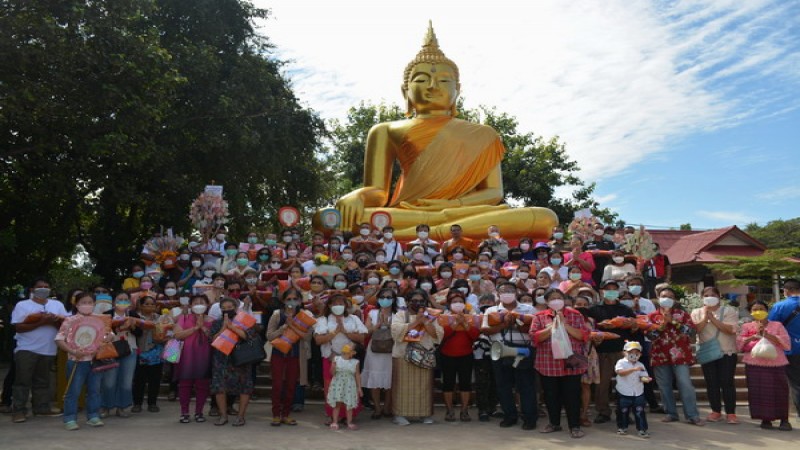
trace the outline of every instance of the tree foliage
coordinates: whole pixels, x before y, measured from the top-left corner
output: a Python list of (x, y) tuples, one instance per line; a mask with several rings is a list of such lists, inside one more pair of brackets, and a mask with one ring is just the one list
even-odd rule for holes
[(116, 0), (108, 3), (83, 0), (16, 0), (2, 3), (0, 19), (0, 124), (0, 164), (0, 248), (9, 266), (0, 273), (0, 286), (44, 273), (70, 257), (77, 243), (82, 244), (96, 263), (94, 271), (110, 282), (121, 276), (155, 226), (172, 226), (184, 234), (190, 231), (187, 216), (190, 201), (211, 181), (224, 186), (234, 221), (233, 234), (240, 235), (250, 228), (275, 222), (276, 208), (288, 204), (304, 207), (318, 204), (323, 186), (316, 175), (321, 165), (315, 153), (323, 125), (313, 112), (301, 106), (281, 72), (281, 62), (272, 57), (270, 43), (254, 31), (253, 21), (269, 14), (244, 0)]
[(714, 267), (724, 273), (733, 276), (733, 279), (721, 281), (723, 283), (741, 286), (757, 286), (768, 287), (772, 286), (774, 276), (785, 278), (795, 278), (800, 277), (800, 248), (786, 248), (782, 249), (768, 249), (761, 256), (747, 257), (724, 257), (732, 263)]
[(800, 248), (800, 217), (787, 220), (774, 220), (769, 222), (763, 226), (753, 223), (747, 225), (744, 230), (749, 234), (763, 243), (769, 248), (773, 249), (796, 248)]
[[(517, 118), (491, 108), (465, 109), (461, 100), (459, 104), (460, 118), (492, 126), (502, 138), (507, 151), (503, 161), (503, 178), (506, 201), (514, 205), (548, 207), (556, 213), (562, 223), (570, 223), (576, 210), (588, 208), (605, 223), (612, 223), (617, 215), (606, 208), (602, 209), (593, 196), (595, 183), (586, 184), (577, 176), (578, 164), (570, 159), (565, 146), (557, 137), (546, 139), (531, 132), (525, 133), (519, 131)], [(402, 109), (398, 105), (377, 104), (363, 102), (349, 110), (345, 121), (332, 121), (329, 126), (331, 135), (329, 152), (331, 156), (333, 174), (337, 181), (332, 190), (332, 197), (337, 198), (363, 184), (363, 167), (367, 133), (371, 127), (378, 123), (404, 118)], [(559, 188), (573, 188), (569, 198), (561, 198), (556, 194)], [(400, 171), (396, 163), (393, 182), (397, 177)]]

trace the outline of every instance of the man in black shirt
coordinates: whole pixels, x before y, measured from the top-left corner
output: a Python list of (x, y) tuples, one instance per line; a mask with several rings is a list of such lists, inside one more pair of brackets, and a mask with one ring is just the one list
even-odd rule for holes
[(602, 330), (618, 334), (620, 338), (608, 340), (595, 339), (598, 356), (600, 376), (600, 382), (595, 391), (595, 403), (598, 415), (593, 422), (597, 423), (604, 423), (609, 421), (611, 417), (611, 409), (609, 405), (609, 400), (612, 380), (615, 375), (615, 364), (623, 355), (622, 351), (626, 340), (634, 340), (630, 329), (635, 320), (635, 315), (632, 309), (618, 303), (619, 293), (619, 284), (613, 280), (607, 280), (602, 285), (601, 293), (602, 299), (601, 303), (590, 308), (588, 313), (599, 325), (601, 321), (622, 317), (633, 319), (622, 326), (611, 327), (599, 326)]
[(609, 226), (604, 229), (603, 224), (597, 223), (593, 233), (593, 239), (587, 241), (583, 246), (583, 250), (592, 252), (595, 264), (595, 268), (592, 274), (592, 278), (595, 282), (595, 286), (599, 286), (602, 280), (605, 267), (610, 261), (610, 256), (599, 251), (613, 251), (615, 247), (613, 240), (614, 228)]

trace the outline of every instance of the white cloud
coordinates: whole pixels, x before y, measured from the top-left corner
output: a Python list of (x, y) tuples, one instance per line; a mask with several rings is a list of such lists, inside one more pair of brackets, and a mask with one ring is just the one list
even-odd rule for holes
[(680, 2), (575, 1), (493, 2), (462, 1), (458, 3), (406, 0), (402, 2), (263, 0), (254, 3), (273, 9), (273, 16), (262, 28), (277, 46), (280, 57), (292, 60), (287, 69), (300, 98), (326, 118), (344, 118), (348, 108), (363, 100), (402, 103), (399, 90), (403, 68), (419, 49), (428, 19), (432, 19), (443, 51), (460, 66), (462, 92), (469, 106), (488, 105), (517, 116), (521, 129), (548, 137), (559, 134), (589, 182), (618, 174), (643, 159), (668, 151), (665, 143), (690, 133), (735, 125), (781, 111), (790, 112), (800, 106), (796, 91), (800, 81), (798, 41), (791, 17), (800, 15), (800, 3), (775, 0)]
[(741, 224), (739, 225), (755, 222), (756, 219), (743, 213), (730, 211), (698, 211), (697, 215), (705, 218), (714, 220), (729, 225), (732, 223)]
[(757, 198), (777, 203), (783, 202), (794, 199), (800, 198), (800, 186), (797, 185), (793, 186), (788, 186), (775, 189), (771, 191), (761, 193), (757, 195)]

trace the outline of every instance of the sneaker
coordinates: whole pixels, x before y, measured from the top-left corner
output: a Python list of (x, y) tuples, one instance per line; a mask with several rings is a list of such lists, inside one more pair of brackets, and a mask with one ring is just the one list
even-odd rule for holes
[(516, 425), (518, 421), (515, 417), (514, 419), (508, 418), (504, 418), (498, 425), (502, 428), (508, 428)]
[(697, 417), (691, 419), (690, 420), (689, 418), (688, 423), (696, 426), (704, 426), (706, 423), (706, 421)]
[(787, 421), (781, 421), (779, 427), (777, 428), (781, 431), (792, 431), (792, 425)]
[(434, 422), (434, 421), (433, 417), (429, 416), (424, 418), (423, 417), (422, 423), (425, 424), (433, 424)]
[(617, 434), (620, 435), (627, 435), (628, 433), (628, 431), (627, 430), (623, 428), (619, 428), (617, 431)]
[(108, 417), (109, 413), (109, 412), (107, 408), (100, 408), (99, 412), (99, 416), (100, 418), (104, 418)]
[(395, 416), (393, 420), (393, 423), (399, 426), (406, 426), (410, 424), (410, 423), (405, 417), (401, 416)]
[(646, 439), (650, 437), (650, 434), (645, 430), (639, 430), (638, 433), (639, 436)]
[(104, 422), (98, 417), (90, 418), (87, 422), (88, 425), (94, 427), (100, 427), (104, 426)]
[(740, 422), (738, 420), (736, 415), (734, 414), (727, 414), (726, 416), (726, 420), (727, 424), (739, 424)]
[(79, 429), (80, 428), (76, 421), (69, 421), (64, 424), (64, 426), (65, 430), (70, 431), (74, 431)]
[(27, 418), (25, 412), (17, 412), (12, 414), (12, 422), (15, 423), (21, 423), (26, 422)]
[(722, 414), (718, 412), (712, 412), (707, 416), (706, 420), (709, 422), (718, 422), (722, 420)]

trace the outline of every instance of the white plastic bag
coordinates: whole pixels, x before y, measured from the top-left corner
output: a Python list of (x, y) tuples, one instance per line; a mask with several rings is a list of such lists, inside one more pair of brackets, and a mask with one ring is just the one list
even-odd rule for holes
[(551, 341), (552, 351), (554, 359), (568, 359), (573, 353), (571, 343), (565, 327), (557, 314), (554, 319), (553, 326), (551, 333)]
[(752, 357), (757, 358), (768, 359), (773, 360), (777, 358), (777, 350), (775, 346), (766, 338), (763, 336), (751, 350), (750, 353)]

